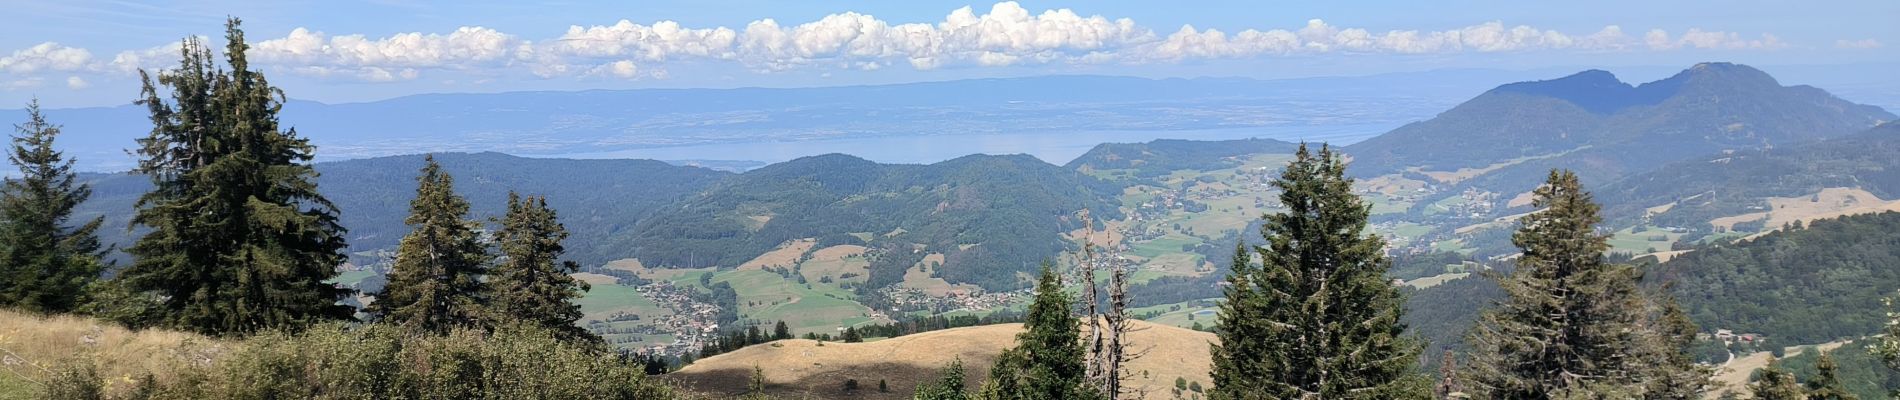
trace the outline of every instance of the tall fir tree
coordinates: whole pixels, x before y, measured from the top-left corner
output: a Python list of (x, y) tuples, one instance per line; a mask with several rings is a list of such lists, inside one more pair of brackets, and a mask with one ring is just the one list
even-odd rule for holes
[(1242, 399), (1250, 397), (1246, 388), (1257, 388), (1266, 386), (1269, 358), (1265, 351), (1264, 336), (1257, 333), (1266, 331), (1266, 320), (1261, 313), (1267, 306), (1266, 299), (1250, 280), (1258, 271), (1252, 264), (1250, 247), (1244, 244), (1237, 245), (1224, 293), (1225, 301), (1220, 304), (1217, 317), (1219, 343), (1211, 345), (1213, 390), (1208, 394), (1215, 399)]
[(103, 215), (75, 225), (71, 221), (75, 208), (91, 196), (90, 186), (78, 182), (72, 169), (73, 161), (54, 148), (54, 143), (60, 132), (60, 127), (46, 121), (36, 100), (27, 105), (28, 122), (16, 126), (8, 157), (21, 173), (0, 187), (0, 305), (41, 313), (63, 313), (77, 308), (82, 290), (99, 276), (103, 265), (100, 258), (103, 253), (96, 233), (103, 222)]
[(1806, 383), (1807, 400), (1858, 400), (1857, 396), (1846, 390), (1844, 384), (1838, 377), (1838, 364), (1828, 352), (1821, 352), (1816, 363), (1816, 375)]
[(1524, 217), (1512, 240), (1523, 251), (1512, 274), (1499, 282), (1508, 298), (1482, 314), (1468, 341), (1473, 348), (1464, 388), (1479, 398), (1518, 399), (1616, 397), (1641, 395), (1645, 386), (1654, 379), (1650, 361), (1655, 339), (1647, 335), (1645, 303), (1637, 287), (1639, 276), (1631, 266), (1607, 263), (1604, 259), (1608, 236), (1597, 231), (1599, 208), (1582, 188), (1576, 175), (1568, 171), (1552, 171), (1546, 183), (1534, 191), (1533, 206), (1541, 210)]
[(210, 49), (194, 37), (185, 38), (178, 69), (159, 72), (156, 81), (142, 70), (142, 104), (148, 109), (154, 129), (139, 141), (140, 164), (136, 171), (150, 177), (155, 187), (139, 199), (133, 223), (151, 230), (127, 250), (134, 260), (122, 275), (130, 289), (155, 293), (161, 301), (162, 324), (209, 334), (239, 334), (266, 329), (294, 329), (319, 321), (352, 319), (353, 309), (338, 302), (352, 291), (326, 282), (346, 259), (344, 238), (336, 207), (318, 192), (311, 161), (315, 148), (294, 130), (281, 128), (277, 115), (284, 105), (285, 94), (247, 64), (247, 45), (238, 19), (227, 20), (223, 66), (216, 65)]
[(1235, 322), (1219, 331), (1225, 347), (1214, 350), (1215, 397), (1221, 399), (1272, 398), (1386, 399), (1430, 397), (1430, 381), (1416, 371), (1420, 345), (1404, 335), (1403, 298), (1384, 275), (1389, 264), (1383, 254), (1384, 240), (1364, 233), (1371, 206), (1354, 194), (1341, 157), (1324, 145), (1315, 156), (1303, 144), (1274, 185), (1281, 190), (1280, 200), (1289, 210), (1265, 217), (1262, 233), (1268, 245), (1255, 249), (1261, 266), (1238, 272), (1253, 275), (1229, 282), (1246, 286), (1228, 289), (1229, 303), (1223, 310), (1223, 322)]
[(1747, 386), (1754, 400), (1805, 400), (1807, 396), (1802, 386), (1798, 383), (1794, 374), (1780, 367), (1778, 360), (1770, 359), (1766, 367), (1760, 370), (1759, 377)]
[(1702, 399), (1714, 384), (1712, 380), (1715, 372), (1710, 368), (1696, 363), (1693, 356), (1688, 350), (1693, 345), (1699, 329), (1687, 313), (1674, 298), (1666, 294), (1670, 291), (1666, 289), (1655, 293), (1660, 310), (1655, 319), (1655, 335), (1651, 335), (1652, 345), (1646, 353), (1653, 360), (1648, 362), (1650, 379), (1645, 398), (1655, 400), (1689, 400)]
[(490, 294), (480, 277), (486, 273), (491, 257), (481, 239), (477, 222), (467, 219), (470, 204), (453, 190), (453, 180), (432, 157), (427, 156), (419, 177), (417, 193), (411, 204), (411, 214), (404, 220), (413, 230), (401, 240), (384, 289), (367, 308), (367, 312), (381, 321), (418, 330), (442, 334), (456, 328), (481, 327), (489, 321), (486, 311)]
[(591, 286), (569, 275), (579, 270), (579, 264), (559, 259), (565, 251), (562, 242), (569, 234), (558, 221), (556, 212), (547, 206), (545, 197), (522, 197), (511, 191), (508, 199), (507, 212), (494, 236), (503, 259), (492, 269), (488, 280), (497, 317), (511, 319), (550, 330), (565, 340), (599, 342), (599, 337), (575, 324), (583, 315), (575, 300), (583, 296)]
[(1004, 352), (992, 368), (982, 394), (983, 398), (994, 399), (1046, 400), (1067, 399), (1100, 399), (1100, 395), (1086, 379), (1085, 352), (1079, 331), (1080, 322), (1071, 309), (1074, 300), (1065, 292), (1061, 282), (1051, 265), (1045, 263), (1042, 267), (1034, 298), (1025, 316), (1024, 331), (1016, 336), (1016, 346)]

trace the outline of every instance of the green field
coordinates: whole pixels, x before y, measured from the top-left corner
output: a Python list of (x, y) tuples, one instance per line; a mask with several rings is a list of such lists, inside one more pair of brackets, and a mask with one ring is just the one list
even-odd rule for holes
[(757, 270), (722, 273), (713, 278), (713, 282), (728, 282), (739, 294), (740, 318), (764, 321), (785, 321), (795, 333), (814, 332), (830, 332), (855, 318), (862, 318), (872, 310), (853, 300), (852, 292), (834, 286), (821, 284), (813, 281), (804, 286), (788, 280), (775, 273)]
[(643, 296), (631, 287), (612, 284), (594, 284), (584, 297), (575, 302), (581, 307), (586, 319), (599, 319), (616, 312), (625, 312), (640, 315), (643, 319), (647, 319), (670, 314), (670, 310), (662, 307)]
[(1635, 232), (1636, 227), (1616, 231), (1609, 241), (1613, 252), (1626, 252), (1634, 254), (1644, 254), (1659, 251), (1669, 251), (1674, 243), (1681, 238), (1684, 234), (1673, 233), (1647, 226), (1645, 232)]
[[(1187, 328), (1191, 328), (1195, 323), (1199, 323), (1205, 327), (1211, 327), (1217, 325), (1218, 307), (1195, 307), (1187, 305), (1196, 302), (1185, 302), (1130, 309), (1130, 315), (1143, 315), (1151, 312), (1160, 311), (1164, 313), (1154, 317), (1145, 319), (1149, 322)], [(1173, 306), (1180, 306), (1179, 310), (1168, 311)], [(1204, 299), (1208, 300), (1219, 300), (1217, 299)]]
[(334, 284), (342, 284), (348, 286), (355, 287), (367, 278), (377, 275), (371, 271), (344, 271), (337, 276), (327, 281)]

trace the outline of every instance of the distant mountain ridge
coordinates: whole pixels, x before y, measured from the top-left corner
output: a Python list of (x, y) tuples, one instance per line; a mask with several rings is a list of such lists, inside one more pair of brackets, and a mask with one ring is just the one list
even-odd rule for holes
[(1520, 190), (1534, 184), (1543, 171), (1555, 166), (1588, 167), (1599, 182), (1685, 158), (1727, 150), (1755, 149), (1839, 136), (1857, 132), (1897, 117), (1877, 107), (1851, 103), (1809, 86), (1782, 86), (1765, 72), (1744, 65), (1728, 63), (1702, 63), (1662, 80), (1631, 86), (1605, 71), (1591, 70), (1558, 79), (1502, 85), (1429, 120), (1408, 124), (1385, 134), (1346, 147), (1360, 175), (1395, 173), (1411, 167), (1442, 171), (1505, 166), (1470, 183)]
[[(1657, 224), (1665, 226), (1702, 226), (1713, 218), (1742, 214), (1766, 205), (1765, 198), (1806, 196), (1828, 188), (1855, 188), (1888, 199), (1900, 199), (1900, 122), (1893, 122), (1847, 136), (1774, 148), (1705, 155), (1667, 165), (1652, 171), (1631, 175), (1596, 189), (1599, 198), (1606, 204), (1605, 213), (1609, 218), (1632, 219), (1646, 216)], [(1667, 210), (1649, 215), (1645, 208), (1671, 204)]]

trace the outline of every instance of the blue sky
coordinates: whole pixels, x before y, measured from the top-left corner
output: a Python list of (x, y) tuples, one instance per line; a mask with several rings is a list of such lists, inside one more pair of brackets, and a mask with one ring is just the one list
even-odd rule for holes
[(136, 94), (136, 70), (168, 66), (180, 37), (197, 34), (217, 38), (225, 15), (243, 17), (256, 62), (294, 97), (329, 102), (365, 101), (419, 93), (679, 87), (819, 86), (1054, 74), (1097, 74), (1163, 77), (1242, 76), (1265, 78), (1370, 74), (1452, 68), (1525, 69), (1559, 67), (1678, 66), (1718, 59), (1764, 65), (1900, 63), (1899, 1), (1883, 0), (1825, 2), (1769, 1), (1511, 1), (1269, 2), (1255, 1), (1139, 2), (735, 1), (503, 2), (341, 1), (244, 1), (134, 2), (70, 0), (9, 4), (16, 18), (0, 26), (0, 104), (16, 104), (36, 95), (54, 108), (124, 104)]

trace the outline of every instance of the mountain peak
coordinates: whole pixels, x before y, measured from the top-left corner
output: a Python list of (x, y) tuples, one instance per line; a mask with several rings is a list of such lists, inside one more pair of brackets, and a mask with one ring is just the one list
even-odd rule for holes
[(1684, 88), (1696, 88), (1720, 90), (1724, 91), (1738, 89), (1767, 88), (1780, 88), (1780, 84), (1775, 78), (1763, 71), (1746, 65), (1727, 62), (1703, 62), (1688, 68), (1669, 78), (1641, 85), (1638, 89), (1646, 92), (1667, 93), (1659, 97), (1667, 97)]
[(1636, 88), (1623, 82), (1610, 72), (1596, 69), (1591, 69), (1560, 78), (1548, 80), (1512, 83), (1498, 87), (1492, 92), (1515, 93), (1549, 97), (1565, 100), (1592, 112), (1602, 114), (1612, 113), (1626, 107), (1643, 103), (1631, 100)]

